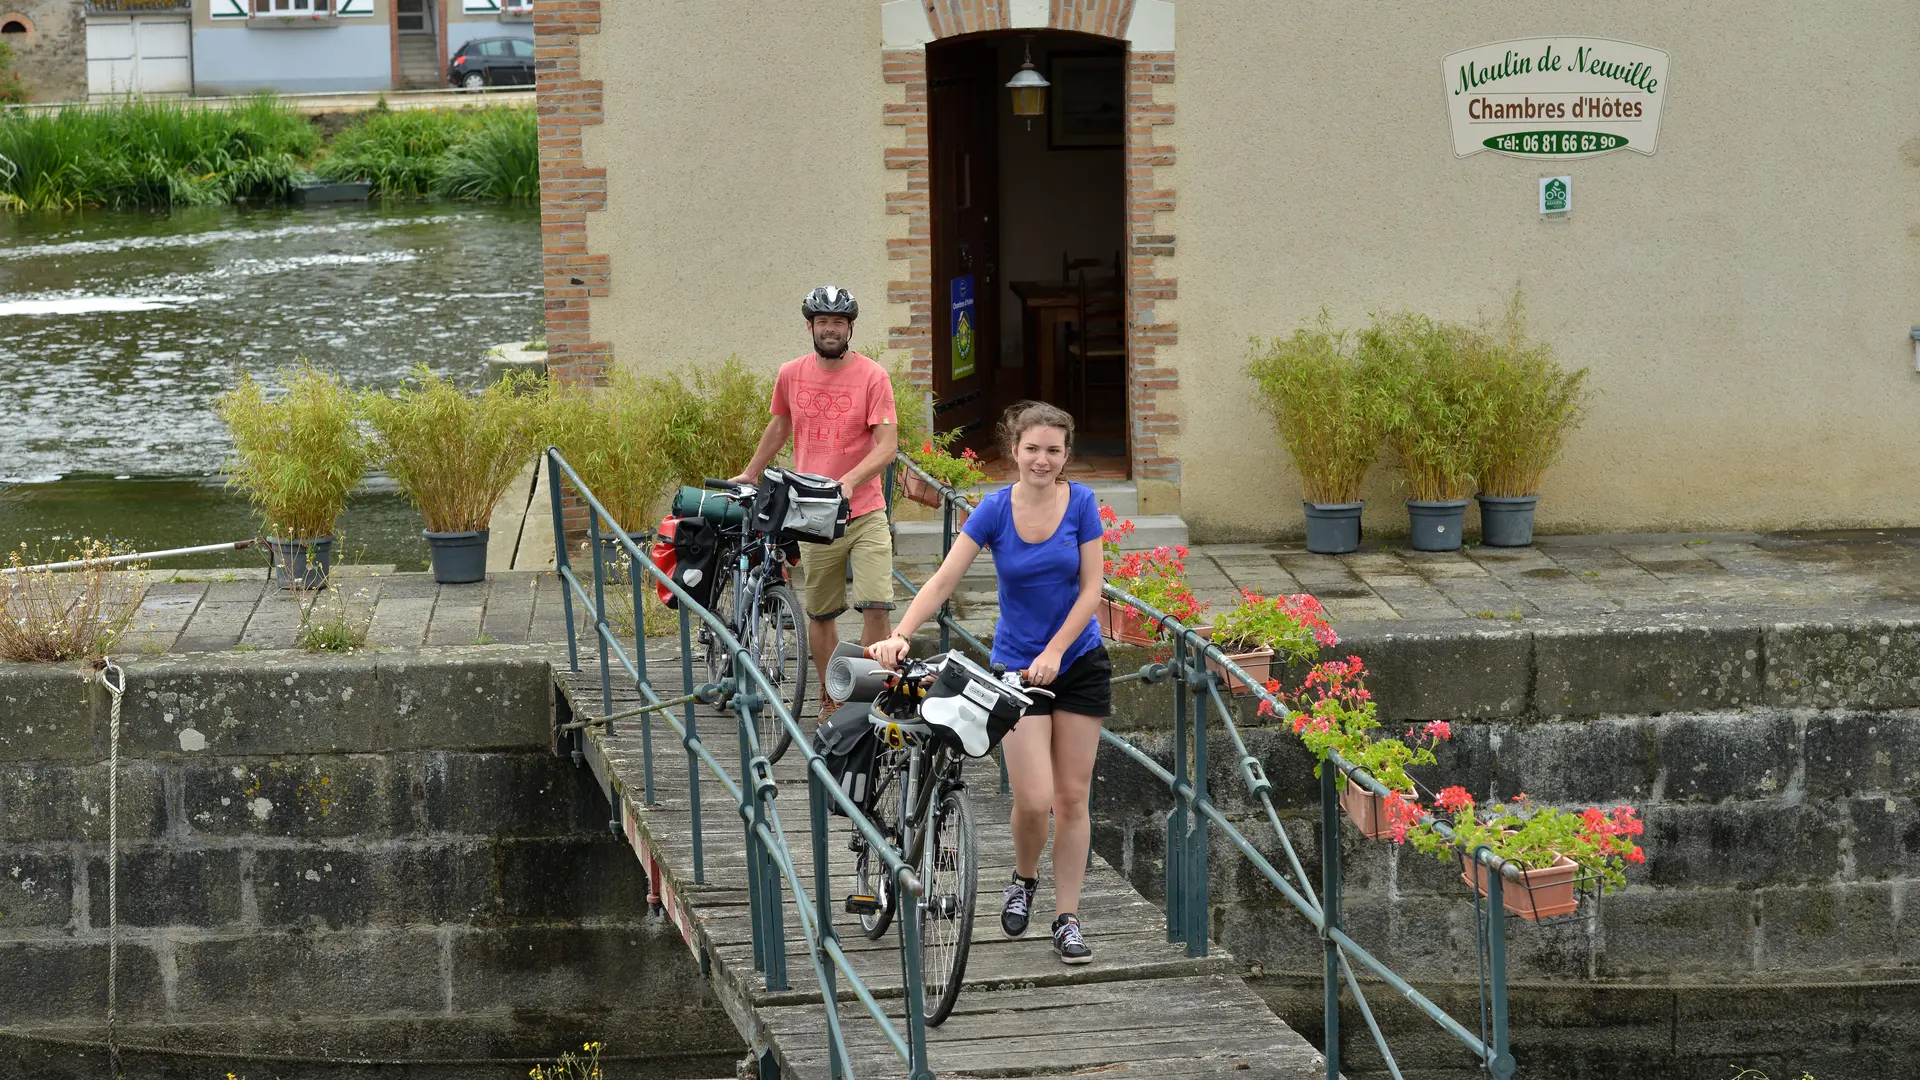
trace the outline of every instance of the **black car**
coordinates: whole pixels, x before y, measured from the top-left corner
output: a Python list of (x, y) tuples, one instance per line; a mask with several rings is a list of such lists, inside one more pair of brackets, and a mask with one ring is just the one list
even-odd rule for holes
[(534, 42), (529, 38), (504, 36), (472, 39), (455, 52), (449, 61), (448, 84), (471, 90), (493, 86), (514, 85), (532, 85), (534, 81)]

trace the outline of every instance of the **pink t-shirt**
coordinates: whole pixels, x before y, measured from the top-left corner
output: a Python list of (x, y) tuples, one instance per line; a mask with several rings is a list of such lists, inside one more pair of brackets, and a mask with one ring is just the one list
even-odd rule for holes
[[(797, 470), (840, 480), (872, 452), (875, 444), (873, 429), (879, 425), (896, 423), (895, 405), (888, 373), (875, 360), (851, 351), (842, 365), (833, 371), (823, 367), (816, 353), (809, 353), (781, 366), (771, 401), (772, 414), (791, 416)], [(856, 517), (883, 508), (885, 501), (880, 475), (849, 492), (851, 515)]]

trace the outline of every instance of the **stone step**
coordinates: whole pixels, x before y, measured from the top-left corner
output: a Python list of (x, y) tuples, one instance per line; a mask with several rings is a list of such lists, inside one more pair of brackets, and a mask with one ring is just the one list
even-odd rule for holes
[[(1160, 546), (1184, 545), (1188, 543), (1188, 530), (1183, 518), (1176, 515), (1133, 517), (1135, 530), (1123, 546), (1123, 550), (1146, 550)], [(941, 524), (937, 522), (903, 522), (895, 523), (894, 548), (896, 557), (940, 556), (941, 551)], [(976, 563), (976, 570), (987, 558), (984, 554)]]

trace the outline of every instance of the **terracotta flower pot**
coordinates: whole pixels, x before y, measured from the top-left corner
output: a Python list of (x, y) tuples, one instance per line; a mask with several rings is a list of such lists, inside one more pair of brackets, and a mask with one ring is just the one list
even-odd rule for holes
[(1143, 646), (1155, 644), (1156, 639), (1155, 627), (1149, 619), (1131, 607), (1102, 598), (1096, 614), (1104, 637), (1124, 643)]
[[(1578, 899), (1575, 880), (1579, 870), (1578, 864), (1562, 855), (1557, 857), (1553, 865), (1542, 869), (1522, 871), (1520, 882), (1503, 881), (1503, 907), (1509, 913), (1530, 921), (1569, 914), (1578, 908)], [(1463, 881), (1484, 897), (1488, 894), (1486, 883), (1487, 866), (1469, 857), (1461, 877)]]
[(1224, 666), (1209, 657), (1208, 668), (1226, 678), (1228, 692), (1238, 695), (1250, 694), (1254, 685), (1264, 685), (1270, 677), (1271, 662), (1275, 654), (1272, 648), (1263, 648), (1245, 652), (1227, 652), (1227, 658), (1244, 670), (1253, 681), (1252, 685), (1229, 673)]
[(939, 508), (942, 504), (942, 495), (937, 487), (910, 470), (901, 473), (903, 492), (907, 500), (932, 508)]
[[(1362, 835), (1369, 839), (1391, 838), (1393, 831), (1386, 798), (1377, 795), (1350, 779), (1339, 795), (1340, 804)], [(1402, 792), (1403, 796), (1410, 802), (1415, 798), (1415, 792)]]

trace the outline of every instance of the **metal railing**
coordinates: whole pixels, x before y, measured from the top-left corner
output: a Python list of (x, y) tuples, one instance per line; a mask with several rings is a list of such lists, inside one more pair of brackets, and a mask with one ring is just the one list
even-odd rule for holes
[[(1475, 896), (1481, 1015), (1477, 1033), (1459, 1022), (1348, 935), (1343, 925), (1341, 851), (1336, 771), (1378, 797), (1390, 794), (1384, 784), (1334, 753), (1319, 771), (1321, 882), (1316, 892), (1283, 824), (1260, 759), (1251, 752), (1221, 691), (1227, 673), (1245, 683), (1280, 723), (1289, 715), (1284, 703), (1192, 628), (1110, 584), (1103, 587), (1103, 597), (1137, 611), (1170, 638), (1172, 656), (1113, 679), (1114, 683), (1172, 681), (1175, 709), (1171, 768), (1104, 727), (1101, 738), (1166, 785), (1174, 800), (1166, 821), (1165, 893), (1168, 941), (1186, 944), (1189, 957), (1206, 955), (1209, 941), (1209, 833), (1214, 827), (1313, 927), (1323, 944), (1325, 1076), (1333, 1080), (1340, 1074), (1340, 990), (1343, 982), (1392, 1078), (1400, 1080), (1402, 1074), (1353, 968), (1362, 966), (1474, 1054), (1485, 1073), (1497, 1080), (1510, 1080), (1517, 1067), (1509, 1050), (1503, 885), (1520, 879), (1520, 868), (1481, 846), (1463, 856), (1488, 867), (1486, 897)], [(1218, 722), (1230, 739), (1248, 799), (1258, 803), (1280, 846), (1288, 872), (1279, 870), (1215, 804), (1208, 791), (1209, 723)], [(962, 493), (944, 486), (902, 454), (893, 469), (907, 468), (942, 494), (942, 557), (952, 548), (956, 507), (963, 506)], [(941, 648), (949, 648), (950, 634), (985, 655), (990, 649), (953, 619), (950, 602), (938, 612)], [(918, 589), (898, 570), (894, 576), (912, 593)], [(1454, 835), (1444, 822), (1432, 822), (1441, 835)]]
[[(694, 881), (706, 883), (701, 806), (701, 772), (710, 773), (737, 808), (744, 830), (754, 965), (768, 991), (787, 989), (784, 907), (791, 897), (821, 991), (826, 1022), (830, 1076), (852, 1078), (853, 1071), (838, 1006), (837, 978), (841, 977), (906, 1066), (911, 1080), (933, 1080), (926, 1049), (926, 1010), (917, 918), (897, 918), (906, 1007), (904, 1019), (896, 1024), (855, 971), (834, 930), (829, 863), (829, 806), (836, 807), (865, 838), (870, 851), (883, 858), (897, 896), (920, 896), (923, 886), (883, 836), (834, 782), (801, 726), (727, 626), (655, 567), (560, 454), (551, 446), (545, 453), (556, 543), (556, 570), (563, 583), (570, 670), (580, 671), (575, 599), (591, 611), (599, 661), (602, 717), (570, 725), (581, 740), (587, 723), (603, 724), (610, 737), (620, 721), (638, 719), (642, 749), (644, 802), (653, 805), (653, 720), (657, 716), (669, 726), (687, 755)], [(792, 859), (786, 832), (774, 802), (778, 787), (757, 736), (758, 717), (770, 708), (806, 762), (813, 869), (812, 894)], [(678, 601), (681, 694), (663, 700), (649, 679), (644, 597), (657, 583)], [(628, 560), (634, 622), (632, 652), (608, 620), (607, 590), (610, 583), (602, 537), (617, 544)], [(724, 702), (737, 716), (738, 772), (731, 771), (700, 733), (695, 704)], [(718, 639), (732, 658), (732, 676), (719, 683), (696, 684), (693, 673), (693, 627), (697, 622)], [(591, 592), (574, 569), (567, 544), (564, 498), (569, 487), (588, 508), (587, 536), (592, 562)], [(619, 712), (613, 709), (615, 664), (645, 704)], [(762, 1077), (778, 1075), (770, 1056), (761, 1050)]]

